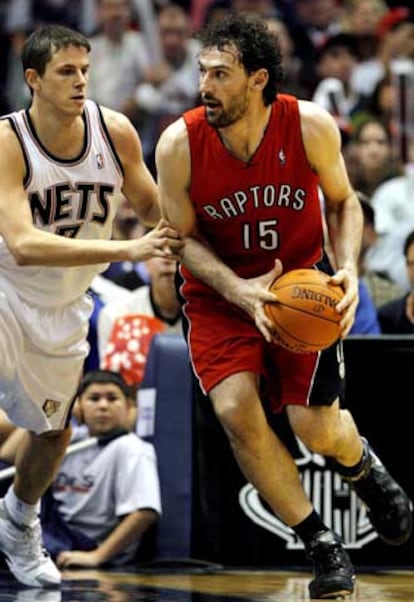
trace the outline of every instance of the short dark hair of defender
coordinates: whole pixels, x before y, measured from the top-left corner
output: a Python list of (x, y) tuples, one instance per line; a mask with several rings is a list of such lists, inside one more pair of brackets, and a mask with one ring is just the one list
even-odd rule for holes
[(29, 69), (33, 69), (41, 76), (44, 74), (47, 64), (55, 53), (61, 49), (70, 46), (83, 47), (90, 53), (91, 45), (87, 38), (82, 34), (66, 27), (58, 25), (48, 25), (34, 31), (27, 39), (24, 45), (21, 58), (22, 62), (23, 70)]
[(81, 380), (77, 391), (76, 396), (81, 396), (89, 386), (93, 384), (113, 384), (119, 387), (127, 399), (131, 397), (131, 390), (119, 373), (108, 370), (94, 370), (86, 373)]
[(275, 99), (278, 89), (278, 85), (283, 79), (283, 74), (281, 53), (278, 45), (275, 41), (275, 36), (271, 34), (265, 22), (257, 18), (240, 15), (230, 15), (215, 23), (214, 21), (199, 32), (197, 36), (204, 48), (216, 48), (221, 51), (227, 46), (231, 45), (237, 49), (240, 61), (249, 75), (260, 69), (266, 69), (269, 76), (268, 82), (263, 91), (263, 99), (266, 106), (271, 104)]

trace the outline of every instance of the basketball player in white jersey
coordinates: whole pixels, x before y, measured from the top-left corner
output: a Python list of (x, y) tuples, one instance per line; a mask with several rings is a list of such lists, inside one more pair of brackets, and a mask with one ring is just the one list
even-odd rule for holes
[[(125, 116), (86, 100), (90, 44), (84, 36), (67, 28), (51, 25), (35, 31), (27, 40), (22, 53), (23, 70), (32, 94), (32, 103), (28, 110), (13, 113), (0, 120), (0, 361), (0, 405), (14, 424), (27, 430), (27, 435), (16, 460), (16, 476), (13, 484), (0, 502), (0, 548), (12, 573), (20, 582), (33, 587), (58, 585), (62, 579), (58, 569), (44, 551), (38, 517), (38, 502), (55, 475), (70, 438), (68, 418), (88, 347), (86, 340), (91, 301), (85, 293), (94, 276), (113, 261), (142, 261), (154, 256), (177, 259), (182, 244), (176, 232), (161, 220), (155, 183), (143, 161), (140, 139)], [(139, 240), (110, 241), (112, 221), (116, 210), (115, 201), (121, 190), (145, 225), (153, 228)]]

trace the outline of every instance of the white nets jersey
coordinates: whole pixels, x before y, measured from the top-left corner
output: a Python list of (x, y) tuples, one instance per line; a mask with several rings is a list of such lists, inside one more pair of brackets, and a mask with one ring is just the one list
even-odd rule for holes
[[(38, 138), (27, 110), (12, 113), (7, 116), (20, 142), (26, 163), (26, 175), (24, 183), (30, 205), (34, 223), (38, 228), (59, 235), (87, 239), (111, 239), (112, 223), (121, 196), (120, 192), (123, 178), (122, 167), (106, 127), (99, 107), (93, 101), (87, 100), (84, 112), (85, 133), (83, 147), (78, 157), (68, 160), (59, 159), (48, 152)], [(70, 267), (17, 266), (2, 237), (0, 237), (0, 275), (10, 282), (17, 294), (28, 303), (46, 307), (53, 307), (65, 305), (77, 299), (86, 291), (95, 275), (106, 268), (106, 264), (100, 264)]]

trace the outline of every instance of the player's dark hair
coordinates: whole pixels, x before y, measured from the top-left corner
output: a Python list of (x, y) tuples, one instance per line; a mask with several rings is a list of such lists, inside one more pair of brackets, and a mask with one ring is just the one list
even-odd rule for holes
[(84, 47), (89, 53), (91, 49), (90, 43), (84, 35), (69, 28), (58, 25), (48, 25), (34, 31), (27, 39), (23, 47), (21, 58), (24, 71), (29, 68), (36, 70), (37, 73), (42, 76), (45, 72), (46, 66), (56, 52), (71, 45), (77, 47)]
[(278, 90), (278, 85), (283, 79), (282, 62), (280, 48), (275, 40), (275, 36), (271, 34), (265, 22), (259, 18), (247, 17), (243, 15), (230, 15), (221, 20), (210, 23), (197, 34), (204, 48), (216, 47), (220, 50), (231, 44), (238, 50), (240, 62), (249, 75), (260, 69), (266, 69), (269, 76), (268, 82), (263, 91), (264, 104), (269, 106), (274, 100)]
[(131, 397), (131, 390), (119, 373), (108, 370), (96, 370), (87, 372), (82, 378), (79, 384), (76, 396), (81, 396), (89, 386), (93, 384), (113, 384), (117, 386), (127, 398)]

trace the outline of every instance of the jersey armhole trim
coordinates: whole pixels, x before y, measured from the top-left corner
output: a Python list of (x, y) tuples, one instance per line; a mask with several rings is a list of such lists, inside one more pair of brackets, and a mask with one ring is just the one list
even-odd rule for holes
[(121, 161), (117, 152), (114, 144), (110, 135), (106, 124), (100, 107), (97, 103), (95, 103), (98, 113), (103, 135), (107, 143), (114, 160), (114, 162), (123, 177), (124, 175), (124, 169)]
[(7, 118), (16, 136), (21, 147), (25, 165), (25, 174), (23, 180), (23, 185), (25, 189), (26, 189), (30, 182), (32, 178), (32, 171), (30, 159), (22, 137), (17, 124), (12, 116), (7, 117)]

